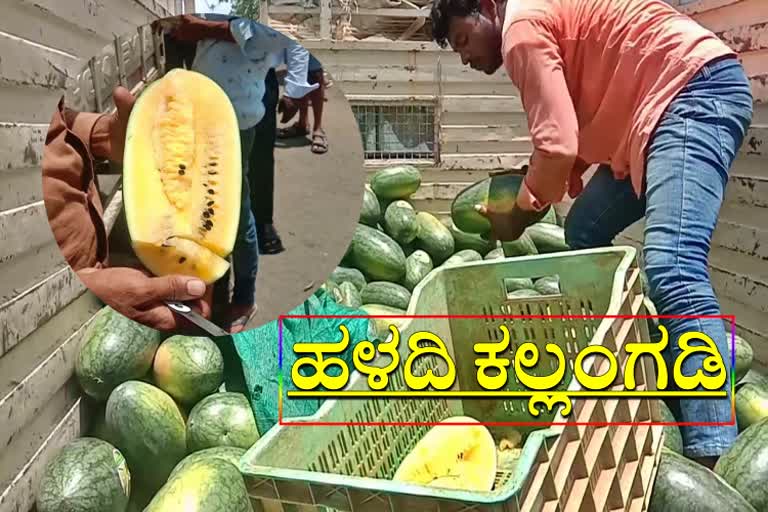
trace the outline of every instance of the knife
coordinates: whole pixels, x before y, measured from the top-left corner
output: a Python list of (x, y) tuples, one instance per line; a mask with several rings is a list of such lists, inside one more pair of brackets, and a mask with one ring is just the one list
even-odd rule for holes
[(184, 303), (173, 301), (165, 301), (165, 304), (178, 315), (188, 320), (210, 335), (215, 337), (226, 336), (230, 336), (230, 333), (222, 329), (218, 326), (197, 313)]

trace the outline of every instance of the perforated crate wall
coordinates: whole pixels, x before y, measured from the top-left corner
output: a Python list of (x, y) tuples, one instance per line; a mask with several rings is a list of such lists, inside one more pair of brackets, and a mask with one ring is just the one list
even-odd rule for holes
[[(257, 510), (273, 512), (332, 510), (355, 512), (397, 512), (409, 510), (444, 512), (595, 511), (646, 511), (649, 490), (658, 460), (663, 428), (649, 425), (660, 418), (654, 399), (572, 399), (573, 410), (568, 419), (541, 413), (541, 421), (575, 421), (579, 423), (634, 422), (633, 426), (590, 426), (572, 425), (530, 428), (515, 472), (499, 472), (493, 492), (477, 493), (408, 485), (390, 480), (400, 462), (430, 427), (426, 426), (276, 426), (245, 455), (241, 465)], [(587, 342), (603, 344), (616, 354), (622, 367), (615, 388), (620, 390), (626, 358), (620, 349), (627, 342), (649, 340), (646, 322), (634, 319), (525, 320), (508, 318), (518, 314), (535, 315), (582, 314), (641, 315), (645, 312), (634, 248), (619, 247), (472, 263), (436, 270), (415, 289), (408, 315), (507, 315), (502, 319), (413, 318), (401, 332), (401, 357), (408, 355), (407, 341), (409, 334), (424, 330), (437, 333), (446, 344), (457, 365), (457, 389), (476, 389), (474, 355), (469, 357), (473, 343), (497, 339), (500, 324), (508, 325), (514, 342), (531, 341), (542, 347), (550, 340), (563, 347), (570, 361)], [(344, 399), (327, 401), (314, 416), (290, 421), (356, 422), (435, 421), (466, 413), (482, 421), (532, 421), (525, 409), (528, 400), (511, 401), (442, 399)], [(556, 275), (560, 277), (561, 295), (510, 300), (507, 287), (510, 278)], [(643, 357), (636, 368), (637, 390), (654, 389), (655, 367)], [(441, 373), (445, 368), (441, 360), (423, 356), (417, 375), (430, 368)], [(367, 389), (365, 376), (356, 373), (346, 389)], [(405, 389), (401, 364), (389, 389)], [(489, 427), (498, 441), (505, 428)], [(602, 375), (601, 364), (587, 372)], [(580, 389), (574, 378), (567, 388)], [(552, 373), (544, 364), (538, 374)], [(514, 389), (520, 384), (512, 380), (507, 388)]]

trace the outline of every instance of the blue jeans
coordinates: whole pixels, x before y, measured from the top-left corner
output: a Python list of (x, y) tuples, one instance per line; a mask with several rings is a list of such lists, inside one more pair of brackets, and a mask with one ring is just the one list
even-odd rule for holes
[(240, 132), (241, 143), (242, 177), (241, 209), (237, 237), (232, 256), (234, 271), (234, 283), (232, 299), (232, 304), (248, 306), (255, 303), (256, 278), (258, 270), (258, 240), (255, 220), (251, 207), (251, 196), (248, 177), (250, 157), (255, 137), (255, 130), (251, 128)]
[[(650, 297), (661, 315), (721, 315), (720, 308), (709, 278), (708, 259), (712, 236), (723, 199), (730, 169), (752, 119), (753, 101), (748, 80), (740, 63), (735, 58), (717, 59), (704, 66), (671, 103), (657, 126), (647, 150), (644, 195), (638, 199), (629, 180), (615, 180), (609, 166), (601, 166), (572, 206), (565, 223), (566, 240), (573, 249), (580, 249), (611, 245), (614, 238), (628, 226), (645, 216), (643, 262), (650, 289)], [(674, 389), (671, 373), (673, 361), (682, 352), (677, 343), (678, 336), (691, 331), (704, 332), (715, 342), (730, 372), (730, 327), (727, 332), (722, 319), (663, 319), (662, 323), (670, 333), (666, 357), (670, 376), (670, 389)], [(681, 427), (685, 454), (690, 457), (717, 457), (730, 447), (737, 434), (736, 426)], [(728, 399), (684, 399), (669, 404), (680, 422), (731, 422), (730, 375), (723, 388), (728, 392)], [(703, 356), (687, 357), (682, 367), (683, 375), (692, 375), (702, 367)]]

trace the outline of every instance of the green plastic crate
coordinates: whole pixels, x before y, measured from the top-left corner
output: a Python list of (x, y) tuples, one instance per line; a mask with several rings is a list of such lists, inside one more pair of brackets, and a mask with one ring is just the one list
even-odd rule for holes
[[(516, 428), (526, 435), (520, 460), (513, 472), (499, 472), (492, 492), (470, 492), (404, 484), (390, 480), (401, 461), (427, 431), (430, 426), (275, 426), (245, 454), (240, 464), (257, 511), (280, 512), (326, 510), (356, 512), (389, 511), (469, 511), (500, 512), (546, 510), (602, 511), (607, 510), (646, 510), (648, 489), (660, 454), (662, 428), (648, 425), (660, 419), (653, 399), (617, 400), (572, 399), (571, 420), (582, 422), (631, 421), (647, 424), (629, 427), (564, 425)], [(634, 247), (613, 247), (469, 263), (435, 270), (415, 288), (407, 315), (637, 315), (646, 314)], [(569, 362), (589, 343), (602, 343), (616, 353), (625, 341), (648, 341), (647, 323), (630, 319), (509, 319), (413, 318), (400, 328), (401, 365), (391, 377), (388, 390), (406, 389), (402, 372), (409, 334), (424, 330), (437, 334), (445, 343), (457, 367), (456, 390), (480, 390), (475, 378), (473, 343), (501, 339), (500, 323), (508, 326), (513, 342), (531, 341), (539, 345), (541, 360), (557, 361), (542, 349), (548, 341), (561, 345)], [(437, 422), (452, 416), (467, 415), (484, 422), (568, 421), (555, 412), (530, 416), (526, 400), (450, 399), (350, 399), (327, 400), (313, 417), (289, 419), (293, 422)], [(560, 295), (509, 299), (512, 279), (559, 275)], [(640, 362), (636, 371), (638, 389), (654, 389), (654, 366)], [(417, 360), (415, 375), (431, 369), (442, 375), (443, 361), (425, 356)], [(367, 390), (366, 376), (351, 370), (352, 376), (346, 390)], [(554, 365), (545, 363), (529, 374), (549, 375)], [(498, 443), (509, 427), (488, 427)], [(522, 389), (511, 371), (507, 389)], [(572, 367), (569, 363), (565, 387), (579, 389), (577, 381), (568, 382)], [(384, 366), (388, 358), (373, 365)]]

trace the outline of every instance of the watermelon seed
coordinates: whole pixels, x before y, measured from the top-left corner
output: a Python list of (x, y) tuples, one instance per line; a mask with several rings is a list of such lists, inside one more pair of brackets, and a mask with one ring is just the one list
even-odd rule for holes
[(179, 263), (182, 264), (186, 261), (186, 257), (183, 257), (183, 256), (179, 258)]

